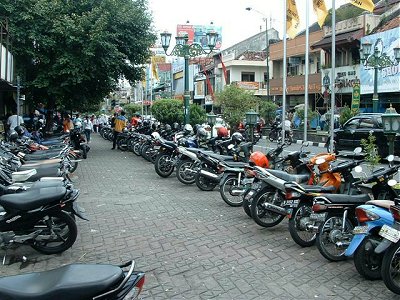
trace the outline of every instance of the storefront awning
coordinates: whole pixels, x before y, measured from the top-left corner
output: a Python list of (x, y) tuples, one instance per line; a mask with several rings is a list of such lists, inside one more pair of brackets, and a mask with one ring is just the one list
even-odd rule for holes
[[(364, 35), (363, 29), (359, 29), (357, 30), (339, 34), (336, 35), (336, 46), (351, 43), (357, 40), (360, 40)], [(331, 48), (332, 40), (332, 36), (328, 36), (319, 41), (311, 46), (311, 49), (323, 48), (324, 49), (329, 49)]]
[(0, 79), (0, 92), (12, 91), (16, 91), (16, 87), (14, 86), (10, 83), (2, 79)]

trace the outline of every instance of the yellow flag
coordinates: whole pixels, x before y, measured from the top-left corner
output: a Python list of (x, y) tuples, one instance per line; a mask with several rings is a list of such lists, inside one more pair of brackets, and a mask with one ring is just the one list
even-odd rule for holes
[(328, 14), (328, 12), (326, 8), (325, 1), (323, 0), (313, 0), (313, 9), (315, 13), (317, 16), (319, 26), (322, 28), (323, 25)]
[(156, 80), (158, 80), (158, 73), (157, 64), (157, 60), (153, 55), (151, 58), (151, 71), (153, 75), (153, 78)]
[(290, 38), (294, 38), (297, 34), (299, 31), (300, 20), (298, 14), (295, 0), (287, 0), (287, 18), (286, 22), (287, 26), (287, 34)]
[(351, 4), (360, 8), (366, 10), (370, 12), (374, 12), (373, 11), (375, 7), (374, 2), (373, 4), (372, 0), (349, 0)]

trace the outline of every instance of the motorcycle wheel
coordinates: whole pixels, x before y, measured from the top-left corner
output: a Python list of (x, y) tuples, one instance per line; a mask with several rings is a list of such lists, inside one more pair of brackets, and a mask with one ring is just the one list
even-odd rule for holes
[(345, 237), (343, 237), (342, 228), (343, 219), (342, 216), (328, 215), (325, 221), (320, 225), (316, 238), (316, 245), (322, 256), (331, 261), (341, 261), (347, 258), (344, 254), (347, 247), (340, 247), (336, 246), (336, 242), (342, 241), (346, 236), (350, 237), (353, 227), (350, 221), (346, 218), (345, 231)]
[[(41, 253), (49, 255), (50, 254), (56, 254), (61, 253), (65, 251), (71, 247), (74, 243), (77, 237), (77, 227), (75, 222), (68, 213), (62, 211), (57, 212), (53, 212), (48, 214), (49, 220), (42, 219), (38, 223), (34, 225), (33, 231), (41, 230), (41, 232), (37, 238), (33, 242), (31, 247)], [(39, 241), (39, 238), (44, 239)]]
[[(69, 173), (72, 173), (76, 171), (78, 164), (78, 162), (70, 162), (70, 166), (72, 166), (68, 169)], [(77, 158), (71, 154), (69, 154), (68, 157), (71, 160), (76, 160)]]
[(123, 151), (127, 151), (128, 147), (127, 146), (126, 140), (125, 138), (121, 138), (117, 140), (117, 146), (119, 150)]
[(170, 154), (165, 154), (163, 153), (158, 155), (155, 161), (155, 165), (154, 163), (156, 173), (161, 177), (166, 178), (170, 176), (174, 170), (174, 167), (170, 161), (171, 157)]
[(384, 283), (389, 290), (396, 294), (400, 294), (400, 275), (399, 277), (400, 271), (400, 242), (398, 242), (390, 246), (385, 253), (383, 258), (382, 265), (382, 278)]
[[(329, 136), (328, 139), (326, 143), (326, 148), (327, 152), (332, 153), (331, 144), (331, 139)], [(333, 149), (333, 153), (338, 154), (338, 151), (336, 149), (336, 142), (334, 141)]]
[[(218, 184), (210, 180), (204, 176), (199, 173), (198, 172), (195, 176), (195, 182), (198, 188), (203, 191), (212, 191), (217, 185)], [(213, 170), (208, 169), (204, 169), (210, 172), (213, 172)]]
[(133, 147), (133, 153), (138, 156), (141, 156), (140, 149), (141, 144), (138, 142), (136, 142)]
[(272, 142), (276, 141), (278, 137), (277, 132), (276, 130), (272, 130), (271, 132), (270, 130), (269, 137), (270, 142)]
[(276, 195), (276, 190), (272, 189), (269, 187), (265, 187), (253, 198), (250, 209), (251, 211), (251, 215), (255, 222), (259, 225), (263, 227), (272, 227), (278, 225), (286, 216), (268, 210), (263, 207), (263, 203), (269, 203), (280, 206), (282, 199), (280, 195)]
[(242, 206), (245, 213), (251, 218), (252, 218), (251, 211), (251, 202), (246, 199), (246, 195), (250, 190), (250, 189), (244, 193), (243, 196), (243, 201)]
[(367, 279), (372, 280), (382, 279), (381, 269), (383, 254), (377, 254), (374, 252), (374, 248), (369, 240), (369, 238), (365, 238), (359, 246), (354, 254), (354, 263), (356, 268), (360, 275)]
[(221, 183), (220, 188), (220, 193), (223, 200), (229, 205), (233, 207), (237, 207), (242, 206), (243, 202), (243, 198), (242, 195), (232, 195), (232, 189), (236, 187), (237, 188), (243, 188), (238, 181), (236, 176), (227, 176), (225, 180)]
[(144, 145), (141, 149), (141, 156), (146, 160), (150, 162), (149, 151), (149, 150), (151, 146), (150, 144), (148, 144)]
[(296, 243), (302, 247), (309, 247), (315, 244), (316, 234), (306, 228), (309, 222), (309, 218), (312, 211), (312, 202), (308, 203), (300, 203), (298, 207), (293, 211), (292, 216), (289, 220), (288, 224), (289, 226), (289, 231), (292, 238)]
[(83, 159), (87, 159), (87, 150), (86, 145), (83, 145), (81, 146), (82, 154)]
[(176, 176), (180, 182), (187, 185), (195, 183), (195, 176), (197, 174), (186, 170), (190, 170), (192, 169), (194, 165), (194, 161), (189, 159), (182, 159), (184, 160), (179, 160), (179, 161), (176, 166)]
[(292, 137), (286, 137), (285, 140), (285, 144), (289, 146), (290, 145), (291, 145), (293, 141)]

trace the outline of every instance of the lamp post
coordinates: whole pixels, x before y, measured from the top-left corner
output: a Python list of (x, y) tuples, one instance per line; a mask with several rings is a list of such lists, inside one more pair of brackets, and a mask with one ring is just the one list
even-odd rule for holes
[(385, 113), (383, 114), (382, 115), (382, 120), (384, 127), (383, 126), (384, 134), (387, 136), (389, 149), (389, 155), (393, 155), (394, 153), (394, 142), (396, 135), (400, 130), (400, 116), (390, 103), (390, 107), (386, 109)]
[(258, 113), (257, 113), (253, 111), (249, 111), (247, 112), (246, 113), (246, 125), (248, 125), (250, 126), (251, 142), (254, 143), (254, 126), (257, 122), (258, 117)]
[(268, 27), (268, 18), (261, 12), (251, 7), (246, 7), (246, 10), (249, 11), (253, 10), (254, 11), (263, 16), (263, 21), (265, 21), (266, 31), (266, 70), (267, 82), (266, 80), (267, 87), (266, 85), (267, 91), (267, 100), (271, 99), (270, 98), (270, 93), (269, 91), (270, 89), (269, 65), (269, 46)]
[(400, 47), (396, 47), (393, 49), (394, 55), (396, 61), (392, 61), (389, 56), (386, 55), (386, 53), (381, 52), (377, 46), (374, 47), (374, 51), (375, 52), (371, 53), (372, 48), (372, 44), (366, 41), (359, 50), (360, 54), (360, 59), (366, 68), (369, 67), (374, 68), (374, 88), (372, 100), (373, 107), (373, 111), (375, 114), (378, 110), (379, 99), (378, 92), (378, 70), (387, 67), (394, 66), (400, 62)]
[(161, 33), (161, 40), (162, 46), (167, 56), (171, 56), (172, 55), (185, 58), (184, 77), (184, 123), (187, 124), (189, 123), (189, 102), (190, 98), (189, 85), (189, 57), (195, 57), (202, 54), (207, 54), (211, 53), (215, 46), (217, 41), (218, 33), (212, 31), (206, 34), (207, 38), (207, 44), (210, 50), (206, 51), (201, 45), (197, 44), (188, 44), (188, 35), (180, 36), (175, 37), (176, 41), (176, 44), (169, 55), (167, 51), (170, 45), (171, 35), (170, 33), (166, 32)]
[(213, 136), (213, 127), (216, 122), (216, 120), (217, 116), (213, 113), (209, 113), (211, 114), (207, 114), (207, 123), (210, 124), (211, 128), (211, 139)]

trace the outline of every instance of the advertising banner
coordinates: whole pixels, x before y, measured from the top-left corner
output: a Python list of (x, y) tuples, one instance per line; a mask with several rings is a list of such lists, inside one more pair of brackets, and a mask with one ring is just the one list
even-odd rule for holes
[(360, 95), (361, 97), (360, 90), (360, 85), (358, 81), (353, 83), (353, 91), (352, 96), (351, 109), (359, 109), (360, 105)]
[[(368, 42), (372, 44), (371, 54), (362, 64), (360, 69), (361, 89), (361, 94), (372, 94), (374, 89), (374, 69), (373, 64), (376, 60), (380, 66), (384, 66), (379, 68), (377, 79), (378, 93), (391, 92), (396, 92), (400, 91), (400, 65), (396, 62), (393, 49), (400, 44), (400, 27), (399, 27), (386, 31), (363, 37), (361, 40), (361, 44)], [(379, 52), (377, 60), (373, 57), (375, 47)]]
[(196, 25), (186, 24), (184, 25), (177, 25), (177, 36), (188, 35), (188, 43), (191, 44), (195, 43), (200, 45), (207, 51), (209, 48), (207, 44), (207, 39), (206, 34), (210, 31), (218, 32), (218, 36), (215, 48), (213, 49), (220, 49), (222, 44), (222, 27), (218, 26), (210, 25)]

